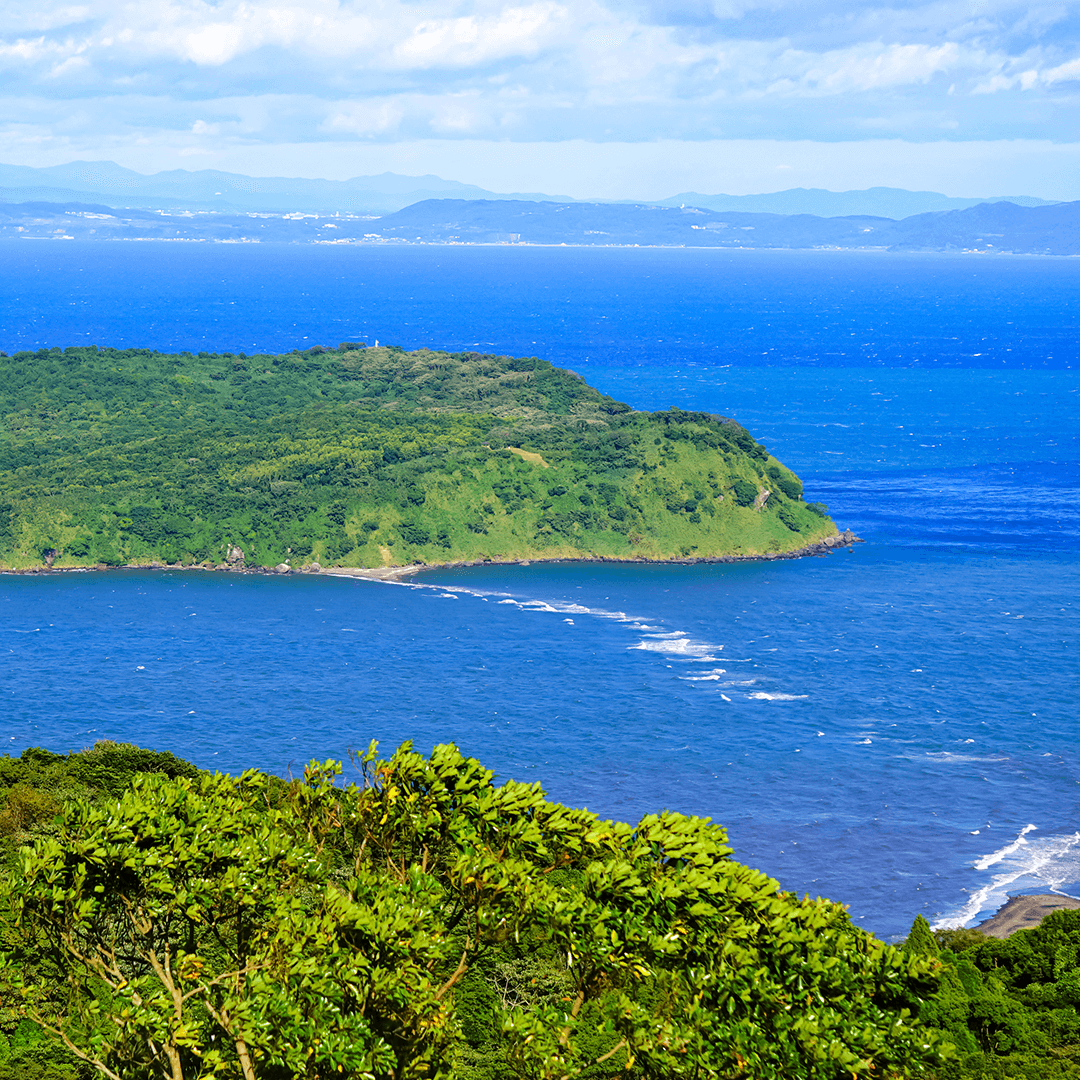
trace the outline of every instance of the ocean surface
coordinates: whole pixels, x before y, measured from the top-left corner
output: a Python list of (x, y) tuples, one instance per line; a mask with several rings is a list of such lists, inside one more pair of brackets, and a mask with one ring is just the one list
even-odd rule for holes
[(0, 350), (90, 343), (217, 351), (275, 351), (352, 340), (545, 356), (638, 408), (681, 406), (733, 415), (804, 479), (808, 493), (867, 542), (827, 558), (729, 566), (541, 565), (430, 571), (408, 584), (173, 571), (0, 576), (0, 740), (13, 755), (34, 744), (65, 752), (109, 737), (174, 751), (206, 767), (300, 772), (308, 759), (345, 758), (349, 749), (453, 741), (504, 777), (540, 782), (553, 798), (629, 821), (662, 807), (711, 817), (727, 827), (738, 858), (771, 873), (784, 887), (846, 902), (856, 923), (890, 939), (904, 934), (918, 912), (937, 924), (974, 924), (1016, 892), (1080, 890), (1080, 259), (633, 249), (457, 248), (10, 242), (0, 245)]

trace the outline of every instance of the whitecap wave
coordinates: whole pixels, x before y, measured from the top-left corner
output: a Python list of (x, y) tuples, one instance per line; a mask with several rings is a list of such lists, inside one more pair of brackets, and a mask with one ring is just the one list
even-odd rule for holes
[(703, 662), (715, 661), (719, 658), (711, 653), (715, 646), (708, 643), (693, 640), (687, 635), (679, 634), (660, 636), (654, 635), (628, 647), (629, 649), (656, 653), (681, 659)]
[(754, 700), (783, 701), (806, 700), (810, 695), (798, 695), (782, 693), (772, 693), (761, 691), (749, 693), (748, 697)]
[(721, 668), (717, 668), (694, 675), (680, 676), (681, 681), (715, 681), (720, 679), (723, 675), (727, 674), (726, 669)]
[(1009, 760), (1006, 756), (982, 756), (958, 754), (944, 751), (940, 752), (926, 752), (924, 756), (929, 760), (947, 763), (953, 762), (958, 763), (977, 762), (975, 763), (998, 762)]

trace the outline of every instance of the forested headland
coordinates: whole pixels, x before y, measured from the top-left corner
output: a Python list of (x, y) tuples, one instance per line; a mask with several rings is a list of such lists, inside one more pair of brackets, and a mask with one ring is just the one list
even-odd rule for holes
[(366, 567), (465, 561), (558, 558), (705, 558), (790, 552), (837, 533), (823, 506), (804, 500), (801, 481), (736, 421), (689, 411), (638, 412), (590, 387), (579, 376), (538, 359), (343, 344), (278, 355), (162, 353), (149, 350), (76, 347), (0, 355), (0, 566), (16, 568), (172, 563), (238, 565), (273, 567), (279, 564)]

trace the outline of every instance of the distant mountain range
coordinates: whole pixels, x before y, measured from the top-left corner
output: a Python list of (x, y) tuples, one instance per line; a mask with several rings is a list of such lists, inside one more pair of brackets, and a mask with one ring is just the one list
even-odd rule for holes
[(121, 210), (98, 204), (0, 203), (0, 237), (28, 239), (162, 240), (223, 242), (505, 244), (881, 250), (896, 251), (956, 251), (1080, 255), (1080, 202), (1024, 207), (1005, 202), (910, 216), (901, 220), (863, 215), (843, 217), (741, 213), (628, 204), (539, 202), (520, 200), (431, 199), (422, 201), (377, 219), (358, 215), (254, 212), (235, 214), (187, 211)]
[(340, 181), (301, 178), (255, 177), (213, 170), (176, 170), (145, 175), (109, 162), (77, 162), (44, 168), (0, 164), (0, 202), (94, 203), (114, 208), (175, 209), (224, 212), (304, 212), (382, 215), (431, 198), (547, 200), (554, 197), (538, 193), (502, 194), (430, 175), (416, 177), (389, 173)]
[[(0, 164), (0, 202), (91, 203), (113, 208), (212, 211), (220, 213), (270, 212), (340, 213), (381, 216), (430, 199), (574, 203), (581, 200), (540, 193), (499, 193), (431, 175), (411, 176), (389, 173), (340, 181), (301, 178), (255, 177), (213, 170), (175, 170), (147, 175), (107, 162), (76, 162), (43, 168)], [(767, 194), (733, 196), (686, 192), (648, 204), (671, 207), (691, 206), (715, 211), (784, 214), (810, 214), (820, 217), (866, 215), (898, 219), (928, 212), (962, 209), (981, 203), (1008, 201), (1021, 206), (1053, 205), (1035, 197), (954, 198), (933, 192), (912, 192), (896, 188), (878, 187), (860, 191), (833, 192), (821, 189), (795, 189)]]
[(898, 219), (929, 212), (964, 209), (983, 203), (1010, 202), (1024, 207), (1054, 205), (1049, 201), (1029, 196), (1005, 196), (985, 198), (956, 198), (929, 191), (914, 192), (897, 188), (875, 187), (870, 189), (835, 192), (823, 189), (796, 188), (768, 194), (734, 196), (728, 195), (705, 195), (694, 192), (686, 192), (661, 201), (658, 205), (674, 207), (688, 206), (721, 211), (738, 211), (750, 213), (795, 214), (809, 214), (821, 217), (865, 215)]
[(979, 204), (965, 209), (919, 214), (900, 220), (865, 215), (841, 217), (720, 212), (701, 209), (578, 203), (568, 204), (435, 200), (414, 205), (370, 224), (369, 232), (385, 238), (435, 243), (506, 243), (815, 249), (874, 249), (896, 251), (966, 251), (1069, 255), (1080, 255), (1080, 201), (1025, 208), (1008, 202)]

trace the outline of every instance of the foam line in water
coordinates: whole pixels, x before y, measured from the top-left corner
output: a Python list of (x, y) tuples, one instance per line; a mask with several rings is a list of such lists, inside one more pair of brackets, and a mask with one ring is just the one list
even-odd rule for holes
[(940, 752), (926, 752), (923, 756), (931, 761), (946, 763), (993, 763), (1009, 760), (1005, 755), (989, 756), (965, 755), (942, 751)]
[(976, 870), (987, 870), (991, 866), (996, 864), (1015, 852), (1022, 846), (1026, 846), (1028, 842), (1025, 838), (1027, 834), (1038, 829), (1034, 824), (1027, 824), (1020, 832), (1015, 840), (1011, 843), (977, 861), (974, 865)]
[[(469, 596), (486, 601), (492, 600), (499, 605), (513, 606), (522, 611), (564, 615), (563, 622), (573, 627), (574, 621), (564, 616), (587, 616), (615, 621), (642, 636), (638, 643), (627, 646), (628, 650), (655, 654), (660, 657), (692, 663), (715, 663), (721, 659), (716, 655), (724, 646), (693, 639), (687, 631), (666, 629), (643, 617), (601, 608), (592, 608), (575, 602), (534, 598), (522, 598), (504, 591), (479, 589), (456, 585), (438, 585), (414, 581), (384, 581), (379, 578), (379, 583), (396, 584), (415, 589), (433, 590), (438, 597)], [(805, 699), (808, 695), (759, 692), (748, 696), (758, 700), (791, 701)], [(679, 676), (685, 681), (700, 681), (719, 682), (722, 675), (727, 674), (726, 669), (713, 669), (694, 676)], [(753, 686), (757, 679), (741, 680), (727, 680), (721, 684), (724, 688)], [(750, 663), (753, 658), (723, 658), (726, 663)]]

